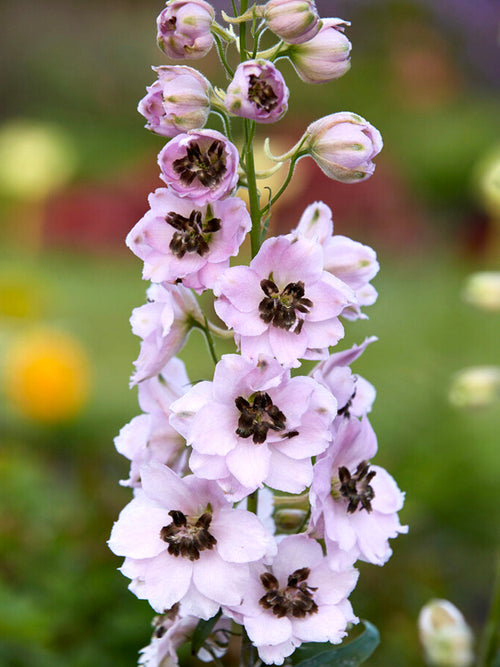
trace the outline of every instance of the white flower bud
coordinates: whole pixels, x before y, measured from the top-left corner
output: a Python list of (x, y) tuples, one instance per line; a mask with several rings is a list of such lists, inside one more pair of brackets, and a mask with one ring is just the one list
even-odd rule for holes
[(490, 311), (500, 311), (500, 272), (478, 272), (469, 276), (463, 293), (463, 297), (466, 302), (479, 308)]
[(418, 620), (419, 634), (428, 662), (435, 667), (467, 667), (472, 664), (473, 658), (472, 646), (473, 640), (473, 635), (462, 614), (453, 604), (446, 600), (436, 599), (431, 601), (421, 609)]
[(466, 368), (457, 373), (453, 378), (449, 392), (449, 399), (451, 403), (457, 407), (464, 408), (478, 408), (487, 407), (500, 398), (500, 368), (492, 366), (479, 366)]

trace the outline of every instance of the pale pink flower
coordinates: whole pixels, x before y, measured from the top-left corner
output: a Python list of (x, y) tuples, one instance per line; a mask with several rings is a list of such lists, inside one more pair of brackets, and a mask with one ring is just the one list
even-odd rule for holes
[(211, 49), (214, 41), (211, 32), (211, 28), (215, 13), (210, 3), (203, 0), (169, 0), (157, 19), (157, 41), (160, 48), (167, 56), (173, 59), (196, 59), (204, 57)]
[(161, 177), (175, 192), (178, 196), (190, 198), (195, 204), (204, 205), (229, 196), (236, 187), (238, 180), (239, 155), (236, 147), (222, 134), (214, 130), (191, 130), (187, 133), (179, 134), (168, 142), (158, 155), (158, 161), (161, 171)]
[(233, 500), (238, 500), (265, 484), (273, 488), (292, 493), (299, 493), (310, 484), (312, 477), (312, 457), (324, 451), (330, 442), (330, 426), (337, 411), (337, 404), (330, 392), (309, 377), (299, 376), (291, 378), (289, 371), (284, 370), (275, 359), (262, 357), (255, 361), (233, 354), (224, 356), (216, 366), (213, 382), (199, 382), (186, 394), (171, 405), (171, 423), (186, 439), (193, 449), (189, 464), (196, 476), (217, 480)]
[(234, 329), (243, 355), (252, 358), (262, 354), (273, 356), (282, 364), (295, 367), (299, 365), (298, 358), (317, 359), (326, 358), (329, 346), (336, 344), (343, 335), (343, 328), (338, 317), (347, 306), (355, 303), (355, 295), (348, 285), (323, 269), (323, 253), (320, 244), (305, 238), (293, 238), (280, 236), (266, 240), (248, 267), (240, 266), (229, 268), (215, 284), (214, 293), (218, 297), (215, 303), (216, 312), (226, 325)]
[[(184, 616), (178, 603), (161, 615), (154, 618), (153, 622), (154, 630), (150, 644), (141, 650), (138, 663), (140, 667), (176, 667), (179, 663), (177, 652), (182, 645), (191, 639), (199, 621), (195, 615)], [(227, 617), (221, 616), (215, 625), (212, 631), (197, 654), (198, 659), (207, 662), (213, 661), (213, 655), (219, 658), (225, 654), (228, 646), (231, 627), (231, 620)]]
[(313, 38), (319, 31), (321, 24), (314, 0), (268, 0), (264, 6), (258, 6), (259, 15), (262, 15), (269, 29), (281, 39), (288, 43), (299, 44), (307, 41)]
[(287, 111), (288, 105), (289, 90), (281, 73), (269, 60), (247, 60), (240, 64), (236, 70), (234, 77), (227, 89), (224, 101), (224, 105), (229, 112), (235, 115), (254, 120), (260, 123), (270, 123), (278, 121)]
[(162, 66), (153, 68), (159, 77), (151, 86), (147, 87), (147, 94), (139, 103), (137, 111), (147, 119), (146, 128), (162, 136), (171, 137), (189, 130), (203, 127), (207, 120), (210, 110), (209, 96), (211, 87), (209, 82), (203, 75), (193, 68), (185, 66)]
[(338, 427), (334, 443), (317, 461), (314, 467), (314, 476), (309, 495), (311, 506), (311, 533), (324, 539), (330, 564), (334, 569), (342, 569), (359, 559), (382, 566), (390, 557), (392, 552), (388, 540), (408, 531), (407, 526), (401, 526), (397, 513), (403, 506), (404, 496), (393, 479), (383, 468), (368, 463), (377, 451), (376, 437), (368, 420), (365, 416), (360, 420), (356, 418), (344, 419)]
[(352, 372), (350, 364), (360, 356), (369, 344), (377, 340), (374, 336), (366, 338), (360, 346), (354, 345), (351, 349), (331, 354), (328, 359), (321, 361), (309, 374), (318, 382), (326, 387), (336, 399), (338, 407), (338, 414), (333, 425), (334, 432), (345, 419), (364, 416), (371, 411), (376, 394), (375, 389), (372, 384), (360, 376)]
[(181, 281), (184, 286), (194, 289), (199, 293), (213, 286), (216, 280), (229, 266), (229, 257), (237, 255), (239, 248), (251, 226), (251, 220), (243, 200), (234, 196), (205, 205), (197, 205), (191, 199), (179, 197), (169, 188), (158, 188), (149, 198), (150, 209), (128, 234), (126, 241), (128, 246), (144, 263), (143, 278), (159, 283), (177, 283)]
[(180, 475), (186, 472), (188, 451), (183, 437), (169, 424), (170, 404), (185, 393), (189, 389), (190, 385), (183, 362), (179, 359), (173, 357), (157, 375), (138, 384), (138, 400), (143, 413), (135, 417), (121, 429), (114, 441), (117, 451), (131, 461), (129, 479), (120, 483), (125, 486), (137, 487), (141, 486), (140, 469), (144, 464), (154, 460), (167, 465)]
[(332, 213), (329, 207), (322, 202), (315, 202), (307, 207), (302, 215), (298, 225), (292, 232), (292, 236), (303, 236), (319, 242), (323, 249), (324, 268), (348, 285), (354, 290), (356, 297), (356, 303), (347, 307), (341, 315), (349, 319), (367, 318), (360, 310), (361, 306), (371, 305), (376, 301), (377, 293), (369, 281), (378, 273), (379, 267), (375, 251), (371, 248), (342, 235), (335, 235), (333, 226)]
[(218, 486), (211, 482), (190, 476), (180, 478), (166, 466), (154, 462), (141, 469), (142, 488), (137, 490), (134, 498), (122, 511), (112, 530), (109, 546), (114, 553), (126, 558), (120, 571), (132, 580), (129, 588), (141, 599), (146, 599), (159, 614), (179, 602), (185, 614), (209, 619), (218, 611), (220, 605), (240, 605), (242, 597), (242, 591), (249, 576), (249, 564), (273, 555), (275, 551), (274, 541), (254, 514), (240, 509), (235, 509), (227, 502)]
[(203, 323), (203, 315), (191, 291), (181, 286), (152, 284), (147, 291), (148, 303), (133, 310), (130, 320), (133, 333), (142, 339), (139, 357), (134, 363), (136, 370), (131, 379), (133, 385), (159, 373), (165, 365), (182, 347), (191, 329), (193, 320)]
[(297, 43), (290, 46), (287, 51), (287, 55), (290, 59), (299, 77), (307, 83), (320, 83), (327, 82), (340, 77), (350, 69), (350, 59), (351, 43), (344, 34), (344, 29), (349, 23), (337, 18), (328, 18), (322, 20), (321, 28), (316, 35), (304, 43)]
[(345, 635), (348, 623), (356, 623), (357, 619), (347, 598), (357, 584), (358, 572), (350, 566), (342, 571), (332, 571), (318, 543), (304, 534), (285, 537), (278, 546), (278, 552), (269, 569), (257, 565), (244, 593), (243, 604), (238, 608), (231, 608), (231, 612), (236, 621), (242, 623), (252, 642), (257, 648), (260, 658), (267, 664), (283, 664), (285, 658), (304, 642), (321, 642), (340, 643)]
[(367, 121), (356, 114), (349, 112), (339, 112), (324, 117), (310, 124), (306, 131), (307, 139), (304, 146), (323, 172), (329, 177), (335, 180), (346, 183), (355, 183), (366, 179), (373, 174), (376, 165), (371, 161), (381, 150), (383, 145), (382, 138), (379, 131)]

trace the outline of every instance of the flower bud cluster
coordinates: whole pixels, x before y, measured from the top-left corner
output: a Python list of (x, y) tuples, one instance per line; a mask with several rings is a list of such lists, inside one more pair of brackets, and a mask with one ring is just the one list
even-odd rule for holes
[[(157, 157), (164, 186), (149, 195), (149, 209), (128, 234), (126, 244), (143, 262), (143, 279), (150, 281), (146, 303), (132, 311), (131, 327), (142, 343), (131, 382), (138, 385), (140, 413), (115, 438), (116, 449), (131, 462), (129, 478), (122, 483), (133, 488), (134, 494), (112, 529), (109, 547), (125, 559), (121, 569), (136, 597), (147, 600), (158, 614), (151, 644), (141, 652), (141, 666), (177, 665), (177, 648), (191, 637), (199, 620), (219, 617), (199, 656), (209, 661), (225, 652), (230, 622), (241, 624), (265, 664), (282, 664), (302, 642), (340, 642), (356, 618), (348, 599), (359, 577), (354, 565), (360, 560), (382, 565), (392, 555), (388, 540), (407, 530), (397, 519), (404, 498), (390, 474), (370, 462), (377, 452), (377, 440), (368, 418), (375, 396), (374, 386), (350, 369), (374, 338), (343, 352), (329, 353), (344, 335), (343, 321), (364, 318), (363, 308), (374, 303), (378, 295), (371, 283), (379, 268), (373, 249), (334, 232), (331, 210), (322, 201), (309, 205), (289, 234), (263, 240), (261, 221), (266, 210), (260, 208), (249, 141), (240, 152), (227, 135), (235, 116), (244, 124), (247, 138), (253, 135), (254, 122), (272, 123), (286, 114), (289, 92), (283, 77), (269, 57), (241, 49), (246, 42), (240, 38), (240, 61), (224, 93), (195, 70), (183, 65), (154, 67), (158, 77), (138, 106), (150, 130), (169, 139)], [(271, 52), (289, 57), (302, 79), (313, 82), (335, 78), (347, 70), (350, 46), (340, 19), (319, 19), (313, 0), (271, 0), (227, 22), (241, 24), (261, 18), (258, 30), (270, 30), (282, 40)], [(383, 146), (378, 131), (357, 115), (343, 112), (312, 122), (295, 150), (280, 163), (310, 154), (327, 175), (349, 183), (373, 173), (372, 158)], [(227, 74), (231, 68), (220, 40), (234, 41), (234, 30), (217, 25), (213, 8), (206, 0), (170, 0), (158, 18), (158, 44), (170, 58), (199, 58), (216, 43)], [(215, 365), (213, 377), (191, 384), (179, 354), (192, 328), (203, 330)], [(226, 329), (209, 322), (194, 295), (212, 291), (215, 311)], [(250, 231), (253, 253), (249, 266), (237, 261), (229, 266)], [(212, 336), (234, 337), (235, 351), (218, 358)], [(223, 116), (225, 133), (204, 128), (211, 110)], [(291, 374), (304, 360), (318, 361), (309, 375)], [(238, 184), (249, 188), (251, 211), (237, 194)]]

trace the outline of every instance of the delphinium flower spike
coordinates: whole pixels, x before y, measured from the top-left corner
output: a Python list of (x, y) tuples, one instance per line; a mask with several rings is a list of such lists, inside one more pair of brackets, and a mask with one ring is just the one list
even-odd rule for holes
[[(382, 141), (378, 130), (356, 114), (341, 111), (311, 122), (300, 140), (289, 152), (274, 158), (278, 169), (288, 160), (290, 169), (280, 189), (265, 200), (259, 191), (253, 151), (259, 128), (279, 122), (288, 110), (289, 90), (279, 64), (286, 57), (306, 83), (323, 83), (343, 75), (349, 70), (351, 45), (343, 30), (350, 24), (338, 18), (320, 18), (313, 0), (271, 0), (254, 6), (243, 0), (232, 18), (222, 12), (227, 28), (217, 22), (215, 8), (205, 0), (169, 0), (157, 19), (157, 41), (163, 53), (177, 63), (154, 66), (157, 78), (137, 107), (149, 130), (166, 140), (157, 158), (164, 185), (149, 195), (149, 208), (127, 235), (126, 244), (143, 263), (143, 278), (150, 282), (144, 304), (135, 308), (130, 319), (133, 333), (142, 340), (131, 383), (138, 386), (140, 413), (122, 428), (115, 440), (116, 450), (130, 461), (129, 478), (121, 483), (134, 493), (113, 527), (108, 546), (125, 559), (120, 571), (130, 579), (129, 589), (155, 609), (152, 642), (139, 653), (142, 667), (177, 666), (177, 651), (186, 641), (202, 660), (219, 664), (231, 634), (241, 634), (241, 667), (284, 663), (303, 642), (324, 652), (329, 641), (328, 665), (338, 665), (336, 647), (358, 620), (348, 599), (358, 580), (358, 559), (382, 565), (391, 554), (388, 540), (405, 531), (398, 518), (404, 496), (388, 472), (373, 463), (378, 441), (368, 419), (376, 395), (373, 385), (350, 369), (375, 337), (347, 350), (332, 350), (344, 336), (344, 321), (367, 317), (365, 310), (378, 296), (371, 282), (380, 268), (374, 250), (334, 231), (332, 211), (325, 202), (311, 202), (284, 235), (264, 239), (274, 204), (292, 180), (296, 161), (310, 155), (327, 176), (350, 184), (371, 177)], [(192, 383), (180, 358), (191, 330), (204, 332), (214, 373), (190, 358), (196, 374)], [(201, 72), (178, 61), (202, 59), (215, 45), (227, 81), (226, 90), (212, 84)], [(233, 340), (234, 348), (220, 357), (214, 340), (218, 336)], [(265, 31), (277, 40), (267, 50), (259, 51), (260, 39)], [(319, 361), (308, 375), (300, 371), (304, 359)], [(241, 250), (249, 233), (251, 260)], [(248, 189), (248, 206), (239, 195), (238, 187)], [(212, 114), (223, 125), (212, 128)], [(222, 323), (213, 323), (212, 306)]]

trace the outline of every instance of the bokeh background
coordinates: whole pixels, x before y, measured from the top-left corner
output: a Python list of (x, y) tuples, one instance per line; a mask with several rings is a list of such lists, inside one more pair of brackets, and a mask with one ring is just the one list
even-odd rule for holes
[[(137, 650), (149, 642), (151, 609), (127, 591), (127, 581), (115, 570), (121, 563), (105, 546), (111, 525), (131, 495), (117, 481), (127, 477), (128, 463), (113, 449), (113, 437), (139, 410), (135, 391), (127, 383), (139, 347), (127, 324), (131, 309), (145, 301), (140, 262), (124, 247), (124, 236), (147, 209), (146, 195), (160, 184), (155, 158), (163, 140), (146, 132), (135, 106), (154, 77), (148, 66), (168, 62), (155, 45), (155, 18), (163, 6), (155, 0), (2, 0), (0, 7), (0, 572), (0, 664), (11, 667), (99, 667), (135, 665)], [(300, 161), (292, 186), (273, 216), (274, 230), (288, 231), (308, 203), (321, 198), (333, 208), (336, 231), (376, 248), (382, 269), (375, 281), (380, 296), (367, 321), (348, 323), (344, 347), (375, 333), (379, 337), (354, 368), (372, 382), (379, 392), (371, 418), (379, 439), (378, 463), (388, 468), (408, 495), (401, 519), (411, 530), (394, 543), (395, 553), (386, 567), (364, 566), (353, 600), (357, 613), (379, 626), (383, 642), (368, 664), (374, 667), (423, 665), (415, 624), (420, 607), (432, 597), (446, 597), (459, 606), (477, 634), (487, 613), (499, 531), (500, 417), (498, 405), (458, 408), (449, 402), (450, 381), (463, 366), (499, 364), (500, 315), (465, 304), (460, 294), (471, 271), (500, 268), (500, 181), (498, 0), (318, 0), (320, 12), (353, 21), (348, 33), (353, 45), (352, 70), (341, 80), (313, 88), (301, 82), (287, 63), (282, 68), (291, 89), (290, 113), (277, 125), (264, 128), (259, 137), (271, 134), (275, 154), (291, 146), (310, 122), (327, 113), (351, 109), (379, 127), (386, 143), (372, 180), (353, 186), (328, 182), (310, 158)], [(192, 380), (212, 373), (202, 342), (195, 332), (183, 354)], [(215, 82), (224, 85), (214, 55), (196, 64)], [(216, 5), (229, 10), (229, 0)]]

